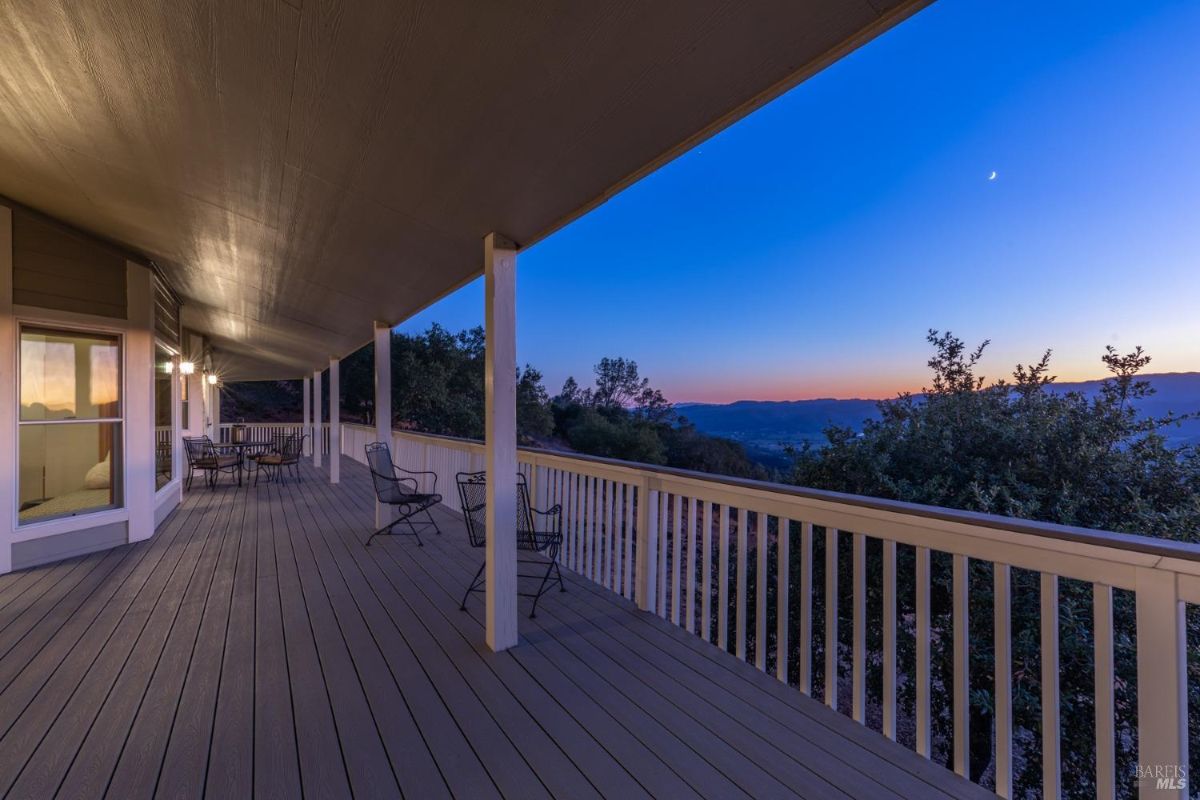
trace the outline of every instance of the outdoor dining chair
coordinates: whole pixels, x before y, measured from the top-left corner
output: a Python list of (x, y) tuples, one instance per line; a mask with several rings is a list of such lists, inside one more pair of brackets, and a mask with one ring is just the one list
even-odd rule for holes
[[(541, 578), (537, 592), (518, 592), (519, 596), (534, 598), (530, 618), (536, 617), (536, 608), (541, 597), (557, 583), (560, 591), (566, 591), (557, 561), (562, 542), (562, 505), (556, 505), (544, 511), (532, 507), (525, 475), (517, 473), (517, 512), (516, 541), (518, 550), (536, 554), (541, 557), (517, 558), (518, 564), (545, 565), (545, 571), (531, 574), (518, 572), (518, 578)], [(481, 548), (486, 546), (486, 472), (457, 473), (456, 477), (462, 510), (471, 547)], [(484, 591), (484, 579), (485, 559), (464, 595), (460, 608), (465, 611), (470, 593)]]
[(268, 475), (268, 480), (283, 480), (285, 469), (290, 469), (292, 474), (298, 481), (302, 480), (299, 469), (299, 462), (303, 451), (304, 441), (308, 436), (297, 433), (284, 436), (276, 441), (276, 445), (268, 452), (251, 456), (251, 460), (255, 467), (255, 485), (257, 485), (260, 472), (266, 471)]
[(239, 465), (239, 456), (235, 454), (220, 454), (208, 436), (183, 437), (188, 464), (187, 488), (190, 489), (194, 473), (198, 471), (203, 472), (207, 486), (214, 491), (220, 472), (235, 473)]
[[(368, 547), (375, 536), (383, 535), (397, 535), (393, 529), (401, 523), (405, 523), (409, 531), (402, 531), (402, 535), (414, 535), (419, 546), (423, 546), (417, 526), (431, 526), (440, 536), (441, 532), (429, 509), (442, 502), (442, 496), (436, 493), (436, 474), (432, 472), (407, 470), (393, 463), (388, 443), (374, 442), (364, 447), (378, 501), (395, 509), (397, 517), (383, 527), (371, 534), (366, 543)], [(423, 492), (420, 479), (429, 478), (429, 492)], [(415, 525), (413, 519), (423, 517)]]

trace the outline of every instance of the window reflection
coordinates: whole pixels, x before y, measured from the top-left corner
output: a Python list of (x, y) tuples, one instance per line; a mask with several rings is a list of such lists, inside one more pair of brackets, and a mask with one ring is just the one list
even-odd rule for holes
[(119, 417), (119, 345), (117, 337), (93, 334), (59, 332), (25, 328), (21, 333), (20, 420), (102, 419)]
[(111, 335), (23, 327), (20, 340), (18, 520), (23, 523), (122, 506), (121, 410), (120, 403), (120, 339)]

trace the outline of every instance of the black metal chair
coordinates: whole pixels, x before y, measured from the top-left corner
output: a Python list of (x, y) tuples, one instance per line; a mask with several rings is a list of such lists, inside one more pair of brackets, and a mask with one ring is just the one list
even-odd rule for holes
[(221, 454), (207, 436), (199, 437), (184, 437), (185, 450), (188, 462), (187, 489), (191, 488), (194, 472), (198, 470), (204, 474), (206, 483), (211, 490), (215, 490), (219, 473), (226, 472), (233, 474), (239, 468), (239, 456), (235, 454)]
[(290, 434), (279, 439), (271, 450), (265, 453), (251, 456), (251, 460), (255, 465), (255, 485), (257, 485), (260, 472), (266, 471), (269, 480), (276, 479), (282, 481), (285, 468), (289, 468), (296, 479), (301, 480), (299, 468), (299, 462), (303, 451), (304, 441), (308, 436), (299, 434)]
[[(544, 573), (518, 573), (518, 578), (541, 578), (537, 592), (518, 592), (518, 596), (531, 597), (534, 602), (529, 616), (534, 619), (539, 599), (555, 585), (550, 576), (553, 572), (560, 591), (566, 591), (558, 564), (558, 556), (562, 543), (562, 507), (558, 504), (545, 511), (534, 508), (531, 504), (525, 475), (517, 473), (517, 520), (516, 541), (518, 550), (540, 554), (543, 558), (517, 558), (518, 564), (546, 564)], [(471, 546), (482, 549), (486, 544), (486, 472), (458, 473), (456, 477), (461, 504)], [(484, 591), (484, 561), (464, 595), (460, 608), (465, 611), (467, 599), (472, 592)], [(540, 531), (535, 520), (540, 520), (544, 523)]]
[[(423, 526), (432, 526), (433, 530), (440, 535), (440, 530), (429, 509), (442, 502), (442, 496), (436, 493), (436, 474), (432, 472), (407, 470), (393, 463), (388, 445), (383, 442), (375, 442), (364, 446), (378, 501), (395, 509), (398, 517), (369, 536), (365, 545), (369, 546), (373, 537), (386, 534), (395, 535), (393, 528), (401, 523), (407, 524), (409, 530), (402, 535), (414, 535), (419, 546), (423, 546), (417, 526), (412, 519), (422, 514), (426, 520), (418, 523)], [(421, 484), (415, 476), (430, 477), (431, 481), (428, 492), (421, 492)]]

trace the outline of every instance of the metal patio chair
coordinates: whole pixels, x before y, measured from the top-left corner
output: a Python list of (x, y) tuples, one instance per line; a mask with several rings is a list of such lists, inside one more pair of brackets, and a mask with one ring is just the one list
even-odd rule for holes
[[(557, 583), (560, 591), (566, 591), (557, 561), (562, 542), (562, 507), (558, 504), (544, 511), (534, 508), (531, 504), (525, 475), (517, 473), (517, 550), (538, 554), (541, 558), (517, 558), (518, 564), (546, 565), (544, 573), (518, 573), (518, 578), (542, 578), (536, 592), (518, 592), (519, 596), (534, 598), (530, 618), (536, 617), (536, 607), (541, 597)], [(461, 504), (471, 546), (482, 549), (486, 544), (486, 472), (458, 473), (456, 477)], [(465, 611), (467, 599), (472, 592), (484, 591), (484, 561), (464, 595), (460, 608)], [(542, 530), (538, 529), (537, 521), (542, 522)]]
[(210, 490), (215, 490), (220, 472), (235, 473), (239, 466), (239, 456), (235, 454), (221, 454), (207, 435), (198, 437), (184, 437), (184, 441), (188, 464), (187, 488), (190, 489), (195, 471), (201, 471)]
[[(432, 472), (407, 470), (393, 463), (388, 444), (380, 441), (365, 445), (365, 451), (378, 501), (395, 509), (398, 518), (373, 533), (367, 538), (366, 547), (374, 537), (385, 534), (394, 535), (393, 528), (401, 523), (407, 524), (409, 530), (400, 535), (414, 535), (419, 546), (423, 546), (417, 526), (431, 526), (437, 534), (441, 532), (429, 509), (442, 502), (442, 496), (436, 493), (436, 474)], [(430, 477), (429, 492), (422, 492), (420, 482), (416, 476)], [(413, 519), (419, 516), (426, 518), (414, 524)]]
[(257, 485), (260, 472), (266, 471), (268, 475), (268, 480), (283, 480), (285, 468), (290, 468), (293, 475), (298, 481), (302, 480), (299, 469), (299, 462), (303, 451), (304, 441), (308, 436), (296, 433), (285, 436), (278, 440), (272, 450), (266, 453), (250, 456), (250, 460), (255, 466), (255, 485)]

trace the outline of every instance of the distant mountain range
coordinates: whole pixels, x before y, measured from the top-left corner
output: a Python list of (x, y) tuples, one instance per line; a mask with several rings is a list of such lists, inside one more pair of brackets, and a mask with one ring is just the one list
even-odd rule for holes
[[(824, 441), (823, 430), (830, 424), (860, 429), (864, 421), (878, 416), (877, 401), (866, 399), (814, 399), (793, 401), (758, 401), (746, 400), (725, 404), (683, 403), (675, 407), (702, 432), (734, 439), (742, 443), (752, 455), (767, 463), (781, 463), (783, 447), (808, 441), (818, 444)], [(1168, 412), (1183, 413), (1200, 411), (1200, 372), (1151, 374), (1143, 376), (1157, 390), (1154, 395), (1140, 404), (1139, 411), (1148, 416), (1165, 416)], [(1163, 431), (1172, 444), (1200, 444), (1200, 418)], [(1091, 396), (1097, 392), (1102, 380), (1052, 384), (1058, 392), (1081, 391)]]

